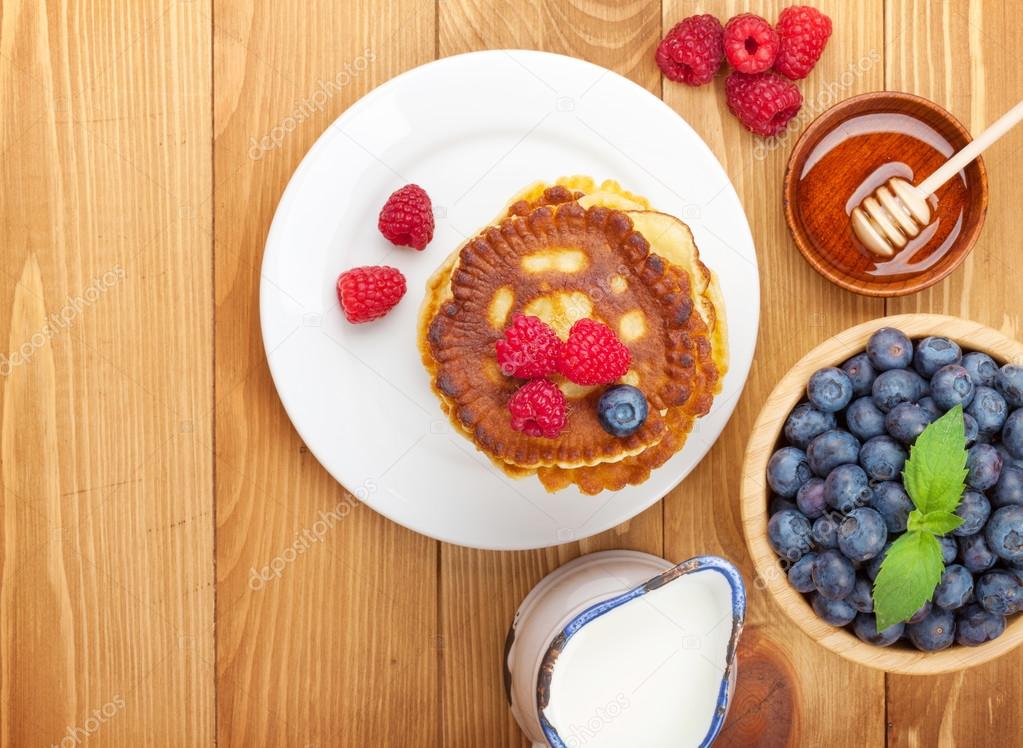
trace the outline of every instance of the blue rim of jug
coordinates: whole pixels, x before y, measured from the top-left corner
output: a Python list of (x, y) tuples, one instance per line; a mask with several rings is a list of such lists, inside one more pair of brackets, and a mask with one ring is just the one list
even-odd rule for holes
[(657, 575), (643, 584), (616, 597), (596, 604), (578, 614), (551, 642), (542, 660), (537, 679), (537, 707), (540, 725), (551, 748), (568, 748), (543, 712), (549, 704), (550, 686), (555, 662), (569, 640), (588, 623), (616, 608), (685, 575), (702, 571), (715, 571), (723, 575), (731, 588), (732, 604), (732, 630), (726, 652), (726, 665), (719, 688), (716, 709), (709, 729), (699, 747), (706, 748), (716, 739), (723, 725), (727, 709), (731, 679), (734, 673), (735, 651), (744, 623), (746, 607), (746, 593), (742, 578), (736, 567), (725, 559), (714, 556), (698, 556), (683, 562)]

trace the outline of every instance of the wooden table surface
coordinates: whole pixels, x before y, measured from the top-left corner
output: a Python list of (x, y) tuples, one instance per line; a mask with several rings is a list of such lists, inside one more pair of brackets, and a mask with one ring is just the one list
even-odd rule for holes
[[(932, 678), (888, 676), (849, 664), (806, 638), (755, 584), (740, 529), (737, 491), (744, 444), (759, 407), (778, 378), (816, 342), (855, 323), (891, 313), (930, 311), (970, 317), (1018, 337), (1021, 327), (1017, 190), (1023, 177), (1023, 135), (1014, 132), (989, 151), (990, 209), (981, 241), (963, 267), (944, 283), (918, 295), (887, 302), (855, 296), (831, 286), (804, 264), (786, 232), (780, 194), (783, 169), (794, 135), (768, 146), (741, 129), (724, 105), (723, 80), (696, 90), (662, 80), (652, 55), (663, 31), (686, 15), (709, 10), (723, 19), (747, 9), (773, 19), (785, 2), (646, 0), (369, 0), (290, 2), (267, 0), (2, 0), (0, 7), (0, 354), (0, 745), (520, 746), (501, 686), (501, 644), (517, 602), (543, 575), (580, 553), (630, 547), (676, 560), (711, 552), (736, 560), (750, 581), (751, 597), (737, 696), (720, 745), (934, 746), (1023, 744), (1023, 651), (968, 672)], [(659, 95), (699, 132), (725, 166), (746, 208), (761, 264), (762, 320), (756, 361), (734, 417), (712, 451), (685, 483), (631, 522), (584, 541), (535, 552), (481, 552), (435, 542), (384, 519), (337, 486), (306, 450), (284, 413), (268, 373), (258, 325), (259, 266), (274, 207), (299, 160), (328, 124), (360, 96), (400, 72), (439, 57), (490, 47), (542, 49), (573, 55), (613, 69)], [(821, 63), (803, 84), (806, 120), (835, 100), (882, 88), (915, 92), (943, 104), (976, 133), (1016, 102), (1023, 91), (1016, 10), (999, 0), (814, 0), (834, 21), (834, 33)], [(318, 518), (335, 509), (342, 517), (322, 539), (288, 553)], [(259, 584), (251, 573), (279, 557), (289, 559), (279, 578)]]

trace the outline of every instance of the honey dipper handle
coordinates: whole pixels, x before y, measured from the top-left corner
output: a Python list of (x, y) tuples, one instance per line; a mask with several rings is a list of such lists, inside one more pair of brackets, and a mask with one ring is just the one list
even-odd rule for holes
[(942, 185), (971, 162), (983, 151), (1000, 138), (1023, 119), (1023, 101), (1021, 101), (986, 129), (978, 136), (922, 182), (918, 185), (918, 189), (924, 197), (929, 196)]

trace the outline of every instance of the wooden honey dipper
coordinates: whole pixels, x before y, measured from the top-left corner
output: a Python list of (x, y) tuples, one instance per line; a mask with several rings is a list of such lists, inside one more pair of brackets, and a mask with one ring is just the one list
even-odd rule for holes
[(911, 239), (915, 237), (931, 222), (931, 210), (928, 199), (933, 193), (1023, 119), (1023, 101), (1021, 101), (919, 184), (915, 186), (898, 177), (893, 177), (866, 198), (851, 212), (850, 219), (855, 236), (872, 252), (883, 257), (891, 257)]

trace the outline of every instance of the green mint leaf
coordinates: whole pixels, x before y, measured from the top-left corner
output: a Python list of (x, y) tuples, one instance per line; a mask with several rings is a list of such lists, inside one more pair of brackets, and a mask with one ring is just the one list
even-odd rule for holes
[(909, 515), (907, 525), (907, 531), (921, 530), (937, 535), (945, 535), (963, 524), (964, 520), (955, 514), (941, 510), (933, 511), (925, 515), (918, 510), (913, 510)]
[(931, 599), (944, 571), (941, 548), (935, 536), (927, 532), (918, 530), (905, 533), (894, 542), (887, 552), (873, 587), (873, 593), (877, 630), (881, 631), (909, 618)]
[(965, 489), (967, 451), (965, 443), (965, 429), (962, 407), (958, 405), (931, 424), (922, 432), (913, 445), (903, 473), (905, 487), (917, 509), (924, 515), (937, 511), (954, 512)]

